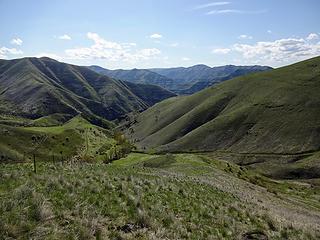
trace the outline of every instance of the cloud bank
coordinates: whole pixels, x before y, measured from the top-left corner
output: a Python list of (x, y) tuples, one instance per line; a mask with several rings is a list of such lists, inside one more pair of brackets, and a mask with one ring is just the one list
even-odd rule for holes
[(93, 45), (89, 47), (83, 47), (64, 50), (69, 59), (76, 59), (80, 60), (85, 59), (103, 59), (111, 61), (121, 61), (133, 63), (137, 62), (141, 60), (147, 60), (161, 54), (160, 50), (156, 48), (152, 48), (136, 49), (136, 43), (121, 43), (109, 41), (101, 37), (97, 33), (87, 32), (87, 38), (93, 41)]
[(288, 38), (280, 39), (272, 41), (260, 41), (253, 44), (246, 44), (238, 43), (234, 44), (228, 48), (217, 48), (212, 50), (212, 53), (217, 54), (222, 54), (237, 53), (241, 55), (245, 61), (255, 63), (264, 64), (268, 64), (276, 66), (282, 65), (295, 62), (300, 61), (320, 55), (320, 42), (316, 41), (320, 38), (316, 33), (310, 33), (307, 37), (303, 38)]
[(13, 48), (1, 47), (0, 50), (0, 58), (5, 59), (8, 57), (8, 54), (15, 55), (19, 55), (23, 54), (23, 51), (19, 50), (15, 48)]

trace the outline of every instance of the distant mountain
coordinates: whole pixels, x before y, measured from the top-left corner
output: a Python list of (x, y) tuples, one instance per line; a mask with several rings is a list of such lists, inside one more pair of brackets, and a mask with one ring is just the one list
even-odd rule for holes
[(90, 66), (89, 68), (101, 74), (114, 78), (135, 83), (145, 83), (158, 85), (178, 94), (187, 95), (194, 93), (217, 83), (230, 79), (234, 77), (256, 72), (264, 71), (272, 69), (272, 68), (265, 66), (236, 66), (230, 65), (212, 68), (202, 64), (190, 67), (166, 68), (138, 69), (126, 70), (110, 70), (97, 66)]
[(158, 86), (148, 85), (137, 85), (113, 79), (95, 72), (87, 68), (59, 62), (49, 58), (23, 58), (12, 60), (0, 60), (0, 113), (10, 114), (32, 118), (36, 118), (56, 113), (76, 115), (80, 113), (88, 117), (97, 119), (101, 118), (111, 120), (115, 119), (132, 111), (141, 111), (146, 109), (155, 103), (169, 97), (174, 96), (174, 94)]
[[(134, 123), (128, 131), (128, 135), (143, 149), (154, 149), (167, 152), (194, 151), (217, 151), (229, 153), (229, 158), (233, 154), (242, 154), (235, 159), (241, 164), (257, 164), (274, 177), (279, 175), (272, 166), (277, 166), (280, 162), (262, 165), (261, 158), (273, 161), (281, 156), (283, 167), (280, 174), (291, 177), (295, 175), (306, 178), (320, 175), (319, 159), (320, 151), (320, 56), (312, 59), (270, 71), (251, 74), (233, 79), (219, 84), (189, 96), (183, 96), (169, 99), (157, 104), (136, 117)], [(247, 160), (252, 158), (252, 162)]]
[(217, 67), (211, 67), (201, 64), (190, 67), (184, 68), (185, 67), (171, 68), (158, 68), (148, 69), (150, 70), (174, 80), (176, 85), (172, 88), (170, 90), (174, 91), (180, 94), (191, 94), (213, 85), (220, 82), (231, 79), (231, 78), (244, 75), (251, 73), (264, 71), (273, 69), (271, 67), (265, 66), (239, 66), (229, 65)]
[(90, 69), (95, 71), (100, 74), (106, 75), (106, 76), (110, 77), (124, 81), (128, 81), (133, 83), (148, 84), (157, 85), (167, 89), (171, 89), (174, 82), (173, 80), (161, 75), (151, 71), (145, 69), (141, 69), (123, 70), (122, 69), (116, 70), (111, 70), (103, 68), (99, 66), (89, 66)]
[(210, 74), (212, 74), (212, 68), (208, 66), (203, 64), (198, 64), (200, 65), (195, 65), (190, 67), (186, 67), (168, 68), (153, 68), (149, 69), (149, 70), (167, 77), (177, 81), (180, 82), (194, 82), (204, 80), (208, 80), (208, 78), (215, 77), (215, 76)]

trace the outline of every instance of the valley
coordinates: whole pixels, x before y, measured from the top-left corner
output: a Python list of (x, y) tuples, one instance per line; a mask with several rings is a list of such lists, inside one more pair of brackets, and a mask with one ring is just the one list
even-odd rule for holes
[(320, 240), (320, 0), (297, 1), (287, 0), (276, 1), (158, 0), (108, 0), (66, 0), (42, 1), (0, 0), (0, 240)]
[(47, 58), (30, 58), (0, 61), (0, 158), (0, 239), (229, 239), (318, 239), (320, 235), (320, 207), (319, 128), (320, 124), (319, 73), (320, 61), (318, 57), (281, 68), (237, 77), (205, 89), (189, 96), (179, 96), (161, 87), (140, 82), (126, 82), (101, 75), (84, 67), (66, 64)]

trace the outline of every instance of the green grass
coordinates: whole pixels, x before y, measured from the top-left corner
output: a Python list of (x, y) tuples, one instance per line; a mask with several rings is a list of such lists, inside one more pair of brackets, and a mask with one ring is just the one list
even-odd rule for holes
[[(259, 160), (268, 162), (274, 159), (272, 166), (265, 166), (265, 172), (276, 177), (295, 177), (289, 171), (283, 172), (286, 168), (290, 170), (290, 164), (303, 153), (316, 154), (320, 148), (320, 113), (319, 109), (320, 103), (319, 93), (320, 89), (320, 56), (299, 63), (265, 72), (251, 74), (233, 79), (214, 86), (192, 95), (168, 99), (155, 105), (131, 120), (134, 124), (128, 128), (124, 128), (126, 135), (134, 141), (141, 151), (173, 152), (204, 152), (221, 151), (226, 152), (227, 157), (234, 156), (233, 161), (240, 163), (238, 156), (232, 154), (246, 154), (256, 155)], [(314, 177), (320, 177), (319, 158), (314, 156), (313, 161), (306, 159), (299, 160), (299, 165), (305, 165), (300, 170), (306, 173), (299, 178), (304, 178), (313, 173)], [(272, 156), (268, 158), (259, 158), (263, 154)], [(287, 155), (287, 161), (281, 161), (283, 155)], [(261, 166), (252, 162), (251, 164), (258, 168)], [(308, 162), (308, 166), (302, 162)]]
[[(39, 163), (38, 174), (33, 174), (31, 164), (10, 164), (2, 165), (0, 169), (0, 239), (14, 238), (25, 239), (179, 239), (234, 239), (248, 232), (257, 231), (266, 235), (271, 239), (283, 239), (284, 235), (291, 239), (316, 239), (318, 233), (310, 230), (300, 229), (278, 220), (264, 211), (232, 194), (221, 190), (203, 181), (203, 179), (214, 180), (213, 176), (208, 175), (219, 162), (214, 160), (208, 161), (201, 156), (183, 154), (179, 155), (150, 155), (134, 153), (123, 159), (116, 161), (111, 164), (81, 164), (67, 165), (47, 163)], [(203, 170), (195, 172), (191, 169), (197, 166)], [(210, 170), (204, 171), (205, 167)]]
[(220, 149), (237, 152), (276, 153), (296, 153), (306, 151), (314, 151), (320, 148), (318, 140), (319, 134), (315, 129), (319, 125), (320, 113), (317, 107), (320, 102), (318, 93), (320, 89), (319, 81), (319, 72), (320, 56), (309, 60), (285, 67), (265, 72), (252, 74), (227, 81), (190, 96), (166, 100), (147, 110), (137, 117), (137, 122), (133, 127), (134, 132), (132, 138), (137, 138), (140, 146), (150, 148), (154, 147), (164, 151), (186, 151), (190, 150), (209, 151)]
[(32, 125), (37, 126), (48, 127), (50, 126), (61, 125), (63, 124), (72, 118), (72, 115), (65, 114), (61, 114), (58, 113), (42, 117), (35, 120), (34, 119)]
[[(1, 125), (1, 129), (3, 132), (0, 142), (0, 149), (1, 161), (31, 161), (34, 152), (36, 155), (36, 159), (42, 161), (60, 161), (64, 159), (70, 159), (74, 156), (85, 157), (90, 159), (103, 160), (105, 151), (114, 144), (114, 140), (111, 137), (112, 133), (109, 131), (94, 125), (90, 123), (81, 117), (78, 116), (71, 119), (62, 125), (46, 127), (17, 127), (6, 125)], [(40, 144), (36, 151), (32, 150), (38, 145), (31, 138), (38, 138), (38, 137), (47, 139), (42, 143)], [(104, 146), (105, 150), (102, 149)]]

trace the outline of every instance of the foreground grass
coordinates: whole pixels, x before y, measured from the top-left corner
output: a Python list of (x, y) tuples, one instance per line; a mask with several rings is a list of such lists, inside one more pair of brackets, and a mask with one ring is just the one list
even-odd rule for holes
[(131, 154), (126, 158), (110, 164), (86, 164), (68, 165), (45, 163), (39, 165), (38, 174), (32, 173), (32, 166), (27, 164), (13, 164), (1, 165), (0, 174), (0, 239), (180, 239), (243, 239), (247, 236), (267, 237), (274, 239), (315, 239), (320, 236), (315, 232), (303, 230), (285, 224), (269, 215), (267, 211), (256, 211), (255, 206), (243, 201), (234, 195), (220, 190), (200, 179), (211, 174), (213, 165), (193, 155), (174, 155), (155, 156), (136, 154)]

